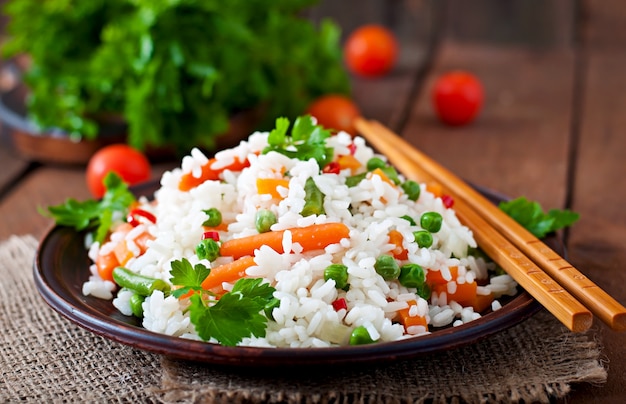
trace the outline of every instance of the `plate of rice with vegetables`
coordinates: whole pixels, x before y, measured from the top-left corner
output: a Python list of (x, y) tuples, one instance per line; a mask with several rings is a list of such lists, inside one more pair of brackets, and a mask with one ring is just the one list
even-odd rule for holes
[(406, 179), (359, 136), (330, 132), (305, 115), (292, 122), (280, 117), (271, 132), (255, 132), (238, 145), (209, 157), (197, 149), (191, 150), (178, 167), (164, 173), (159, 182), (131, 190), (113, 172), (105, 178), (107, 193), (101, 200), (80, 202), (69, 199), (65, 204), (49, 207), (47, 212), (57, 223), (41, 242), (35, 264), (35, 279), (42, 296), (51, 306), (77, 324), (119, 342), (179, 358), (229, 364), (338, 363), (400, 358), (468, 344), (519, 322), (533, 314), (540, 307), (479, 248), (470, 230), (456, 218), (453, 198), (442, 194), (437, 183), (419, 183)]

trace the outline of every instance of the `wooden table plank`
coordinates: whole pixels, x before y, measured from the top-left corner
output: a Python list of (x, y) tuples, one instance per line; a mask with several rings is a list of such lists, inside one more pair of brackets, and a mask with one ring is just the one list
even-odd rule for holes
[[(571, 229), (569, 247), (571, 262), (583, 270), (586, 275), (619, 301), (626, 306), (626, 269), (623, 264), (626, 260), (626, 212), (624, 205), (626, 198), (625, 173), (626, 137), (623, 133), (626, 122), (626, 117), (623, 113), (626, 109), (626, 77), (623, 73), (626, 66), (626, 52), (614, 50), (604, 52), (593, 52), (588, 55), (580, 133), (579, 157), (575, 175), (576, 180), (573, 197), (573, 209), (581, 214), (581, 220)], [(596, 334), (604, 347), (603, 351), (609, 362), (608, 382), (604, 387), (576, 386), (577, 396), (582, 402), (593, 403), (617, 402), (622, 398), (626, 379), (625, 333), (616, 333), (599, 323)]]
[[(567, 161), (574, 60), (572, 51), (545, 52), (511, 48), (465, 45), (447, 43), (443, 48), (418, 100), (414, 106), (413, 113), (402, 133), (411, 142), (452, 171), (470, 181), (496, 190), (512, 197), (523, 196), (538, 201), (546, 207), (563, 207), (566, 194)], [(464, 127), (448, 127), (438, 121), (432, 108), (430, 94), (435, 78), (442, 73), (453, 69), (465, 69), (477, 75), (483, 83), (486, 95), (484, 108), (476, 121)]]

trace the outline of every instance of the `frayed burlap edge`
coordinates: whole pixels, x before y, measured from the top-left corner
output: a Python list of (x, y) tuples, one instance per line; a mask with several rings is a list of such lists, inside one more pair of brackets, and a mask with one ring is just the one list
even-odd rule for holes
[(606, 383), (607, 373), (600, 358), (602, 348), (592, 337), (593, 333), (572, 334), (549, 314), (543, 311), (525, 322), (470, 346), (404, 361), (364, 366), (308, 369), (298, 368), (288, 370), (231, 368), (173, 360), (109, 341), (72, 324), (47, 307), (36, 291), (32, 279), (32, 264), (37, 242), (32, 236), (14, 237), (0, 244), (0, 270), (3, 274), (0, 286), (1, 320), (6, 329), (0, 338), (0, 357), (4, 365), (0, 382), (0, 401), (45, 402), (77, 402), (276, 403), (407, 403), (456, 402), (461, 403), (548, 402), (567, 396), (573, 383)]

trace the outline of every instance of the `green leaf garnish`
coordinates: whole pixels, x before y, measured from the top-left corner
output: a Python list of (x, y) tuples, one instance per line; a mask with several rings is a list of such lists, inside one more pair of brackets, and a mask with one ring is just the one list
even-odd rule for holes
[(326, 146), (326, 139), (331, 136), (331, 132), (319, 125), (315, 124), (311, 116), (306, 115), (296, 118), (290, 136), (288, 133), (290, 122), (287, 118), (283, 117), (277, 119), (275, 128), (269, 133), (268, 140), (269, 145), (263, 150), (263, 154), (273, 151), (277, 152), (292, 158), (307, 161), (312, 158), (316, 160), (318, 164), (321, 168), (330, 162), (333, 156), (333, 149)]
[(182, 260), (175, 260), (171, 262), (171, 269), (170, 274), (172, 277), (170, 280), (174, 285), (183, 286), (171, 292), (177, 299), (191, 290), (199, 291), (202, 290), (201, 283), (210, 273), (211, 269), (201, 264), (192, 265), (186, 258), (182, 258)]
[(191, 296), (190, 319), (194, 325), (199, 336), (204, 340), (214, 338), (222, 344), (229, 346), (236, 346), (243, 338), (252, 336), (263, 337), (266, 333), (267, 318), (263, 313), (263, 309), (271, 299), (274, 288), (266, 284), (261, 284), (262, 279), (248, 279), (244, 278), (237, 281), (232, 291), (223, 295), (212, 305), (208, 305), (200, 293)]
[(53, 218), (57, 225), (71, 227), (78, 231), (89, 229), (94, 229), (94, 240), (102, 244), (111, 226), (115, 212), (120, 212), (126, 214), (130, 205), (136, 200), (135, 196), (128, 190), (128, 186), (115, 172), (109, 172), (104, 179), (104, 183), (106, 192), (100, 201), (90, 199), (85, 201), (78, 201), (72, 198), (67, 199), (64, 203), (48, 207), (47, 210), (39, 209), (39, 212), (44, 216)]
[(570, 210), (551, 209), (546, 214), (539, 203), (534, 201), (530, 201), (524, 197), (520, 197), (509, 201), (504, 201), (499, 204), (499, 208), (510, 216), (534, 235), (539, 238), (542, 238), (549, 233), (569, 226), (576, 222), (579, 218), (579, 214)]

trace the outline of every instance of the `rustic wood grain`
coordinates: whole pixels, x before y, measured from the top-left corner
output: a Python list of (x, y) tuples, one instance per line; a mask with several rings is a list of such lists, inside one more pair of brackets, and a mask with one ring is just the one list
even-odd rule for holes
[[(568, 50), (545, 52), (518, 48), (471, 45), (448, 42), (442, 48), (433, 70), (425, 82), (422, 93), (413, 107), (413, 113), (401, 134), (416, 146), (456, 174), (471, 182), (491, 188), (512, 197), (523, 196), (538, 201), (547, 207), (562, 207), (565, 201), (566, 183), (574, 60), (572, 52)], [(449, 127), (438, 121), (432, 106), (430, 93), (436, 78), (443, 73), (457, 68), (475, 73), (482, 81), (485, 93), (485, 103), (480, 115), (472, 124), (460, 127)]]

